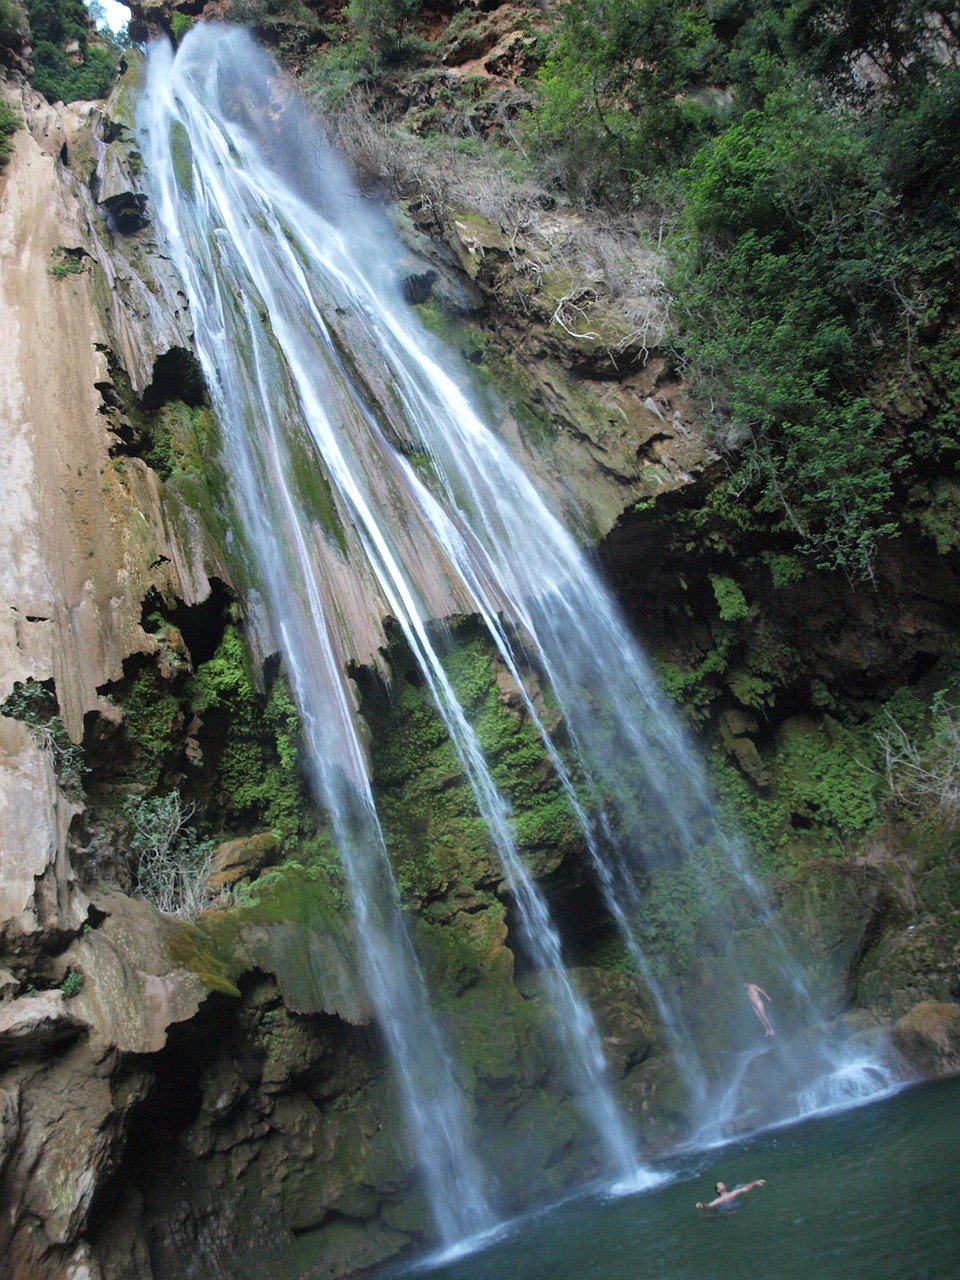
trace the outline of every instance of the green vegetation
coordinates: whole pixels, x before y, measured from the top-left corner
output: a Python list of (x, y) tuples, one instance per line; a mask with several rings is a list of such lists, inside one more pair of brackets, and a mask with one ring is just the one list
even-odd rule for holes
[[(475, 882), (500, 879), (501, 872), (462, 767), (428, 692), (412, 669), (412, 657), (400, 640), (393, 641), (389, 654), (394, 673), (389, 695), (379, 687), (369, 690), (362, 707), (372, 730), (371, 751), (379, 809), (401, 889), (408, 901), (424, 904), (445, 894), (475, 896)], [(444, 660), (447, 673), (483, 749), (495, 783), (513, 807), (513, 821), (518, 842), (534, 875), (552, 870), (563, 855), (579, 843), (579, 833), (562, 790), (553, 776), (541, 742), (526, 717), (505, 699), (496, 681), (497, 667), (488, 638), (468, 626), (461, 627)]]
[(12, 691), (0, 706), (0, 714), (26, 723), (37, 746), (49, 753), (57, 778), (67, 794), (76, 799), (82, 795), (84, 775), (86, 771), (81, 745), (71, 742), (61, 719), (53, 681), (41, 682), (29, 679), (24, 682), (15, 682)]
[(954, 405), (960, 385), (953, 316), (960, 165), (960, 75), (955, 42), (938, 43), (954, 19), (922, 3), (871, 10), (828, 3), (694, 6), (672, 0), (569, 0), (543, 73), (536, 127), (566, 165), (550, 160), (574, 195), (601, 203), (645, 203), (656, 196), (682, 213), (669, 238), (678, 353), (718, 442), (732, 449), (733, 488), (761, 521), (789, 537), (815, 564), (859, 579), (872, 576), (877, 544), (903, 527), (896, 499), (900, 486), (938, 452), (942, 472), (955, 472), (960, 452)]
[(78, 276), (83, 274), (84, 268), (84, 259), (88, 255), (81, 249), (67, 249), (60, 243), (53, 252), (56, 259), (50, 269), (50, 273), (55, 280), (64, 280), (69, 276)]
[(130, 754), (129, 766), (141, 785), (151, 791), (160, 786), (175, 757), (185, 723), (185, 711), (177, 694), (155, 665), (150, 664), (137, 671), (116, 698), (123, 710), (126, 743)]
[(94, 32), (91, 16), (81, 0), (25, 0), (33, 46), (31, 58), (34, 68), (30, 83), (51, 102), (99, 99), (107, 95), (116, 79), (122, 48), (119, 42), (108, 30)]
[(28, 31), (28, 23), (25, 11), (21, 4), (16, 0), (0, 0), (0, 47), (5, 48), (16, 49), (24, 40)]
[(139, 892), (159, 911), (186, 919), (194, 918), (206, 906), (210, 896), (206, 883), (211, 867), (212, 842), (200, 838), (190, 823), (193, 812), (192, 806), (183, 807), (179, 789), (166, 794), (146, 798), (133, 796), (124, 805), (124, 814), (132, 828), (130, 847), (137, 859), (136, 881)]
[(695, 7), (665, 0), (569, 0), (552, 49), (541, 72), (542, 100), (535, 121), (542, 138), (556, 154), (565, 183), (579, 198), (625, 198), (638, 183), (655, 181), (690, 150), (705, 131), (712, 112), (708, 104), (689, 93), (690, 86), (706, 84), (717, 51), (709, 17)]
[(402, 51), (410, 20), (422, 9), (422, 0), (348, 0), (346, 15), (351, 26), (366, 44), (381, 55)]
[(888, 722), (876, 735), (883, 759), (884, 774), (891, 795), (898, 805), (917, 810), (943, 822), (951, 829), (960, 823), (960, 708), (949, 704), (941, 691), (935, 697), (926, 725), (911, 732), (889, 707), (886, 712)]
[[(13, 149), (13, 135), (21, 127), (22, 121), (18, 113), (5, 102), (0, 102), (0, 170), (1, 172)], [(2, 12), (0, 12), (0, 22), (2, 22)]]
[(69, 969), (60, 984), (60, 988), (65, 999), (70, 999), (79, 994), (83, 987), (84, 983), (84, 976), (80, 971), (73, 969)]
[(173, 10), (170, 21), (171, 31), (176, 42), (179, 43), (193, 24), (193, 19), (187, 14), (179, 10)]
[(189, 705), (204, 721), (200, 735), (205, 760), (215, 765), (218, 814), (222, 827), (263, 824), (284, 837), (299, 833), (305, 801), (303, 781), (299, 766), (299, 716), (285, 680), (279, 674), (265, 697), (255, 689), (248, 672), (246, 646), (236, 626), (228, 626), (214, 657), (199, 666), (188, 684)]

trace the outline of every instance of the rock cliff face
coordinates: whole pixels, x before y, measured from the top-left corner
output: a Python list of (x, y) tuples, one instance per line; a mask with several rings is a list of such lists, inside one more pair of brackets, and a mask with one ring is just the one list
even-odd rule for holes
[[(142, 603), (151, 591), (168, 592), (191, 604), (206, 599), (217, 562), (196, 519), (143, 461), (120, 446), (124, 423), (113, 378), (117, 368), (139, 395), (156, 383), (164, 355), (190, 349), (190, 331), (174, 290), (160, 303), (147, 276), (125, 261), (107, 213), (94, 199), (102, 120), (98, 105), (53, 109), (21, 82), (3, 88), (25, 123), (0, 182), (0, 314), (6, 341), (0, 412), (4, 464), (3, 547), (2, 698), (24, 683), (53, 691), (63, 751), (82, 741), (86, 717), (117, 718), (101, 690), (121, 676), (125, 659), (158, 648), (141, 626)], [(104, 910), (82, 889), (68, 853), (70, 826), (83, 810), (76, 792), (62, 786), (50, 740), (21, 720), (0, 717), (0, 934), (7, 963), (2, 1023), (4, 1111), (0, 1164), (4, 1193), (3, 1250), (13, 1276), (44, 1275), (48, 1255), (80, 1266), (87, 1254), (76, 1244), (122, 1159), (131, 1110), (144, 1092), (144, 1075), (131, 1062), (162, 1047), (169, 1024), (194, 1016), (205, 992), (196, 977), (170, 962), (161, 943), (162, 921), (150, 908), (119, 899)], [(68, 1003), (69, 973), (84, 990)]]
[[(12, 1280), (125, 1280), (255, 1273), (261, 1253), (294, 1269), (306, 1248), (319, 1276), (361, 1267), (395, 1253), (429, 1232), (378, 1036), (359, 982), (342, 883), (295, 764), (295, 719), (276, 660), (243, 629), (243, 592), (227, 546), (215, 437), (192, 355), (190, 320), (177, 282), (157, 249), (131, 143), (134, 66), (109, 104), (51, 108), (17, 78), (2, 87), (25, 121), (0, 181), (0, 321), (7, 340), (0, 392), (4, 496), (0, 533), (4, 612), (0, 628), (0, 1023), (0, 1258)], [(832, 1013), (859, 1003), (867, 1020), (896, 1025), (900, 1050), (925, 1073), (956, 1069), (960, 949), (953, 830), (933, 821), (921, 829), (900, 809), (863, 835), (849, 815), (873, 793), (851, 763), (860, 748), (837, 704), (845, 692), (855, 707), (918, 684), (956, 649), (957, 575), (904, 541), (882, 556), (876, 595), (790, 566), (790, 545), (775, 547), (786, 589), (774, 590), (761, 538), (709, 498), (723, 462), (700, 435), (681, 381), (657, 344), (663, 309), (654, 254), (643, 262), (644, 289), (622, 306), (595, 259), (571, 278), (569, 245), (590, 242), (582, 214), (564, 208), (501, 219), (484, 199), (427, 202), (422, 185), (407, 190), (402, 217), (427, 270), (410, 272), (411, 302), (439, 313), (503, 407), (503, 429), (603, 559), (622, 600), (662, 663), (667, 685), (723, 759), (723, 779), (785, 852), (772, 890), (806, 969)], [(381, 672), (356, 670), (364, 713), (375, 732), (374, 776), (420, 948), (505, 1205), (525, 1203), (591, 1172), (597, 1153), (543, 1045), (546, 1014), (535, 977), (519, 962), (511, 904), (443, 754), (403, 646), (391, 641)], [(490, 753), (505, 774), (516, 768), (531, 859), (564, 927), (603, 1036), (620, 1099), (651, 1147), (670, 1140), (684, 1112), (648, 995), (615, 955), (577, 836), (556, 819), (547, 771), (524, 756), (523, 716), (508, 681), (462, 620), (465, 660), (489, 707)], [(136, 897), (138, 844), (130, 802), (176, 791), (221, 843), (211, 883), (233, 895), (189, 925)], [(451, 78), (483, 77), (487, 118), (510, 111), (526, 38), (512, 6), (499, 6), (450, 39), (443, 69), (411, 88), (405, 110), (434, 111)], [(295, 64), (319, 37), (287, 24), (278, 33)], [(169, 23), (170, 10), (156, 5), (136, 13), (144, 31)], [(712, 980), (694, 958), (686, 975), (692, 991)]]

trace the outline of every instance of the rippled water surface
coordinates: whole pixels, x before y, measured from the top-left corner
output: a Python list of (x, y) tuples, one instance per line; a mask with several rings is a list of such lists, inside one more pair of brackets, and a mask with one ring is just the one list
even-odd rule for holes
[[(663, 1187), (637, 1195), (573, 1200), (518, 1222), (493, 1244), (457, 1261), (406, 1270), (436, 1280), (679, 1280), (725, 1280), (736, 1277), (767, 1280), (952, 1280), (960, 1279), (960, 1079), (908, 1089), (883, 1101), (760, 1135), (745, 1141), (672, 1161), (665, 1166), (673, 1179)], [(716, 1179), (732, 1184), (766, 1178), (768, 1184), (744, 1197), (742, 1210), (721, 1215), (696, 1211), (694, 1202), (710, 1198)]]

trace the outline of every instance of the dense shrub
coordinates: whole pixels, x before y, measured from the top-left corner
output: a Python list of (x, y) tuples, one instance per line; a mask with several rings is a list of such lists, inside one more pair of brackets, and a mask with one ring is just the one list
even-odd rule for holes
[[(675, 301), (674, 347), (719, 444), (731, 448), (734, 493), (823, 567), (843, 569), (852, 579), (871, 577), (877, 543), (898, 531), (910, 474), (935, 458), (946, 469), (960, 460), (960, 437), (952, 408), (960, 391), (960, 365), (953, 321), (960, 161), (960, 57), (954, 13), (917, 2), (872, 6), (820, 0), (747, 6), (736, 0), (692, 7), (675, 0), (569, 0), (541, 75), (542, 98), (534, 120), (551, 158), (546, 169), (578, 198), (598, 202), (647, 202), (655, 195), (683, 213), (667, 244), (674, 266), (668, 283)], [(899, 408), (907, 399), (932, 411), (905, 430)]]
[(120, 44), (107, 32), (94, 33), (90, 16), (81, 0), (25, 0), (33, 42), (32, 60), (34, 68), (31, 84), (51, 102), (99, 99), (107, 95), (116, 79), (121, 53)]
[(0, 170), (4, 166), (12, 151), (13, 146), (12, 137), (21, 124), (21, 120), (18, 114), (6, 103), (0, 102)]

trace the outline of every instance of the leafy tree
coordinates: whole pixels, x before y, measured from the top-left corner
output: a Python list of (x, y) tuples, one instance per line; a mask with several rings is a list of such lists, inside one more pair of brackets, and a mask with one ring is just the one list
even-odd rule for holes
[(795, 532), (823, 567), (842, 567), (854, 576), (870, 575), (876, 539), (894, 532), (887, 509), (899, 460), (897, 441), (885, 430), (883, 416), (863, 390), (863, 370), (873, 343), (893, 314), (902, 262), (889, 233), (892, 204), (880, 163), (853, 122), (820, 110), (812, 94), (797, 90), (771, 95), (763, 111), (751, 111), (700, 152), (682, 175), (686, 198), (683, 224), (688, 237), (678, 253), (673, 279), (682, 351), (709, 406), (708, 415), (719, 435), (745, 447), (737, 478), (759, 505)]
[(136, 878), (140, 893), (160, 912), (188, 919), (197, 916), (211, 900), (207, 880), (211, 870), (212, 841), (200, 839), (190, 823), (193, 812), (192, 806), (184, 807), (178, 789), (166, 795), (146, 798), (133, 796), (124, 805), (124, 814), (131, 826), (131, 848), (137, 856)]
[[(618, 202), (660, 194), (684, 207), (680, 227), (669, 242), (679, 355), (718, 438), (737, 452), (732, 487), (773, 525), (790, 530), (818, 564), (869, 577), (877, 543), (897, 528), (896, 488), (907, 484), (907, 467), (926, 477), (960, 459), (960, 432), (953, 407), (960, 396), (960, 353), (954, 285), (960, 234), (960, 9), (921, 0), (713, 0), (708, 7), (677, 0), (569, 0), (541, 77), (542, 102), (534, 118), (549, 153), (565, 156), (555, 175), (577, 197)], [(897, 401), (915, 404), (909, 428), (891, 406)]]
[(16, 49), (20, 47), (29, 28), (26, 14), (22, 6), (15, 0), (0, 0), (0, 48), (7, 49)]
[(956, 66), (960, 47), (960, 10), (947, 5), (930, 4), (923, 0), (802, 0), (789, 8), (789, 20), (786, 29), (790, 52), (812, 73), (831, 83), (838, 92), (862, 98), (928, 82), (945, 65)]
[[(122, 48), (109, 32), (103, 32), (91, 40), (93, 22), (82, 0), (25, 0), (33, 39), (33, 86), (51, 102), (99, 99), (107, 95), (116, 78)], [(68, 46), (75, 42), (76, 50), (68, 52)]]
[(409, 21), (422, 9), (422, 0), (349, 0), (346, 11), (349, 23), (379, 54), (384, 55), (402, 50)]
[(685, 155), (709, 125), (710, 107), (685, 91), (706, 84), (719, 49), (704, 11), (669, 0), (570, 0), (563, 12), (563, 23), (541, 74), (542, 102), (537, 114), (537, 127), (550, 144), (571, 152), (571, 172), (587, 164), (588, 181), (603, 171), (607, 181), (622, 186), (651, 175)]

